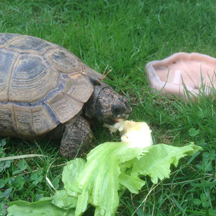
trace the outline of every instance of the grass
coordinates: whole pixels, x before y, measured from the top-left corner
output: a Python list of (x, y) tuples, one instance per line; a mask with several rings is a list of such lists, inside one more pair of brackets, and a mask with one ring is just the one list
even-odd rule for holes
[[(186, 103), (180, 99), (168, 99), (150, 91), (145, 74), (144, 66), (149, 60), (162, 59), (176, 52), (182, 51), (189, 52), (198, 52), (216, 57), (215, 43), (216, 39), (216, 8), (214, 0), (198, 1), (186, 0), (166, 1), (160, 0), (156, 1), (102, 0), (89, 1), (51, 0), (44, 1), (34, 0), (2, 0), (0, 6), (0, 32), (10, 32), (33, 35), (63, 46), (79, 57), (87, 64), (96, 70), (107, 75), (107, 82), (117, 91), (128, 96), (134, 113), (129, 118), (138, 121), (146, 121), (152, 128), (155, 143), (164, 143), (178, 146), (182, 146), (192, 141), (203, 147), (204, 151), (190, 158), (182, 159), (178, 168), (172, 167), (172, 173), (169, 179), (166, 179), (153, 186), (147, 177), (147, 184), (139, 194), (133, 195), (128, 192), (122, 196), (117, 215), (151, 216), (150, 215), (162, 216), (195, 215), (193, 216), (216, 215), (215, 203), (216, 195), (215, 185), (216, 157), (216, 127), (215, 100), (202, 96), (199, 103)], [(61, 188), (61, 172), (66, 160), (60, 157), (58, 153), (58, 143), (45, 140), (38, 143), (32, 143), (17, 139), (6, 138), (1, 140), (0, 147), (0, 154), (2, 158), (16, 155), (41, 154), (47, 157), (26, 158), (0, 162), (0, 214), (4, 215), (3, 207), (8, 199), (13, 200), (23, 199), (29, 201), (35, 201), (44, 196), (49, 196), (53, 194), (53, 190), (46, 181), (47, 175), (56, 189)], [(95, 136), (94, 145), (119, 138), (111, 135), (99, 125), (92, 128)], [(92, 215), (91, 208), (86, 215)]]

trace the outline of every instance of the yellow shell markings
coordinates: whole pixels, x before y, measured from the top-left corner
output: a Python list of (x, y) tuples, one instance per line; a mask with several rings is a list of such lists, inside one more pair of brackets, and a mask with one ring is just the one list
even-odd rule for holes
[(15, 104), (13, 104), (14, 121), (15, 125), (14, 125), (16, 128), (19, 134), (26, 135), (27, 135), (33, 131), (32, 128), (32, 114), (31, 107), (25, 106), (26, 107), (21, 107)]
[(18, 39), (23, 37), (23, 35), (16, 34), (6, 33), (8, 34), (2, 33), (0, 33), (0, 47), (5, 47), (9, 44)]
[(76, 56), (63, 48), (59, 47), (56, 48), (58, 49), (49, 50), (51, 51), (47, 52), (45, 56), (50, 65), (56, 69), (57, 70), (62, 72), (60, 73), (68, 73), (70, 74), (76, 72), (82, 72), (82, 68), (79, 60)]
[(65, 85), (65, 88), (60, 92), (59, 92), (53, 96), (50, 100), (46, 101), (58, 117), (59, 121), (63, 123), (67, 121), (77, 114), (78, 114), (81, 109), (82, 109), (83, 105), (89, 98), (92, 94), (94, 89), (92, 85), (86, 77), (78, 73), (76, 74), (71, 74)]
[(13, 104), (13, 109), (14, 127), (20, 137), (26, 137), (38, 134), (43, 134), (47, 132), (52, 128), (56, 127), (56, 126), (51, 120), (48, 114), (42, 105), (41, 105), (34, 107), (27, 106), (23, 107), (18, 106), (20, 105)]
[(24, 55), (20, 57), (12, 73), (10, 82), (9, 93), (9, 101), (28, 102), (34, 102), (42, 99), (52, 90), (58, 86), (58, 82), (60, 75), (57, 71), (53, 71), (47, 66), (45, 62), (41, 57), (32, 55)]
[[(37, 134), (44, 133), (57, 126), (51, 120), (49, 115), (42, 105), (36, 107), (32, 107), (27, 104), (26, 106), (15, 105), (13, 101), (21, 102), (26, 102), (28, 103), (36, 101), (42, 97), (40, 93), (45, 87), (46, 91), (42, 96), (46, 96), (52, 89), (58, 85), (58, 79), (60, 75), (57, 71), (56, 74), (57, 78), (52, 79), (56, 82), (49, 82), (54, 73), (46, 69), (49, 67), (45, 67), (45, 64), (40, 56), (32, 55), (31, 57), (35, 60), (34, 64), (37, 66), (32, 67), (32, 62), (28, 62), (27, 60), (31, 60), (30, 54), (24, 55), (17, 52), (21, 50), (11, 50), (5, 45), (9, 46), (13, 42), (18, 42), (21, 37), (16, 36), (14, 40), (13, 36), (11, 40), (0, 40), (6, 42), (6, 44), (1, 44), (1, 48), (0, 69), (0, 77), (2, 74), (2, 84), (0, 86), (4, 86), (4, 90), (0, 92), (1, 100), (6, 102), (9, 101), (13, 102), (9, 104), (1, 104), (0, 116), (2, 120), (1, 123), (1, 131), (2, 135), (11, 135), (16, 134), (19, 136), (26, 136), (32, 134)], [(44, 120), (39, 129), (37, 119), (40, 118)], [(36, 108), (38, 113), (34, 113)], [(46, 83), (51, 84), (50, 89), (48, 84)], [(8, 75), (4, 73), (7, 71)], [(36, 126), (34, 123), (37, 122)], [(44, 49), (43, 52), (47, 50)], [(19, 41), (17, 44), (19, 45)], [(25, 55), (27, 58), (26, 60)]]
[(45, 103), (48, 103), (57, 116), (60, 122), (63, 123), (67, 122), (69, 120), (74, 116), (79, 113), (83, 106), (83, 103), (79, 102), (65, 94), (64, 94), (60, 92), (59, 93), (55, 95), (48, 101)]
[(46, 101), (55, 113), (62, 124), (67, 121), (77, 114), (82, 109), (83, 105), (89, 98), (93, 92), (93, 87), (88, 78), (82, 73), (85, 68), (79, 60), (75, 55), (62, 48), (63, 49), (50, 50), (45, 56), (50, 65), (56, 69), (68, 75), (68, 78), (62, 91), (53, 96), (50, 100)]
[(16, 52), (23, 53), (27, 53), (25, 52), (32, 53), (42, 55), (48, 51), (46, 50), (52, 49), (56, 47), (56, 45), (42, 39), (36, 37), (26, 36), (25, 35), (21, 37), (18, 37), (6, 44), (8, 45), (4, 46), (9, 50), (18, 51)]
[[(18, 34), (0, 34), (0, 56), (1, 54), (0, 63), (0, 87), (1, 91), (0, 93), (1, 101), (19, 101), (19, 102), (23, 101), (32, 102), (28, 101), (33, 91), (41, 89), (36, 87), (31, 90), (27, 92), (26, 90), (29, 90), (30, 86), (34, 85), (38, 85), (38, 82), (34, 82), (34, 78), (30, 78), (29, 74), (33, 72), (30, 72), (25, 69), (21, 68), (22, 69), (18, 72), (12, 69), (19, 70), (19, 63), (23, 68), (23, 66), (28, 67), (24, 61), (28, 62), (31, 58), (30, 59), (29, 53), (33, 53), (35, 55), (41, 55), (46, 52), (50, 49), (54, 48), (58, 46), (38, 38), (20, 35)], [(38, 59), (35, 58), (38, 64), (38, 67), (43, 67), (45, 64), (39, 61), (40, 56), (37, 56)], [(47, 79), (42, 77), (42, 71), (40, 71), (38, 79), (40, 79), (46, 83)], [(23, 56), (21, 54), (27, 52), (27, 59), (22, 60)], [(32, 64), (31, 66), (32, 62), (29, 63), (31, 70)], [(19, 60), (17, 63), (16, 61), (19, 55)], [(43, 68), (38, 68), (39, 70), (43, 70)], [(52, 84), (51, 88), (54, 88), (54, 85)], [(23, 86), (23, 93), (21, 88), (21, 86)], [(45, 91), (47, 92), (51, 89), (47, 86), (49, 90)], [(51, 77), (47, 75), (49, 80)], [(30, 100), (34, 101), (34, 97)], [(9, 72), (9, 75), (4, 74)], [(39, 100), (36, 97), (35, 100)], [(45, 85), (41, 85), (40, 87)], [(13, 74), (18, 73), (20, 74)], [(19, 77), (19, 79), (16, 78)]]
[(86, 77), (81, 74), (77, 73), (75, 73), (69, 75), (70, 79), (69, 78), (67, 83), (66, 81), (65, 87), (62, 92), (66, 94), (76, 100), (83, 103), (87, 102), (87, 101), (92, 94), (94, 90), (93, 86)]
[[(0, 95), (1, 101), (8, 101), (9, 88), (10, 76), (11, 72), (16, 60), (17, 60), (18, 54), (13, 53), (9, 53), (8, 50), (5, 50), (1, 49), (0, 54), (1, 58), (0, 59)], [(2, 34), (0, 34), (0, 48), (3, 47), (4, 47), (11, 42), (19, 37), (20, 37), (20, 35), (6, 34), (8, 35)], [(4, 75), (7, 71), (9, 74), (9, 76)]]
[(57, 125), (53, 123), (48, 114), (46, 110), (42, 105), (40, 106), (32, 107), (32, 119), (34, 130), (37, 134), (42, 134), (47, 132), (51, 129), (49, 128), (55, 128), (56, 126)]
[(0, 102), (0, 129), (1, 127), (0, 134), (4, 136), (5, 136), (13, 134), (15, 132), (14, 130), (14, 126), (13, 111), (12, 104), (6, 104), (8, 105), (2, 104)]
[[(0, 57), (1, 55), (0, 62), (0, 95), (1, 101), (8, 101), (9, 97), (9, 93), (10, 79), (12, 71), (16, 61), (17, 61), (18, 55), (19, 54), (9, 53), (6, 51), (4, 51), (0, 50)], [(7, 72), (8, 74), (8, 75), (6, 74)]]
[(65, 49), (61, 47), (57, 46), (56, 49), (52, 49), (48, 51), (45, 55), (45, 57), (51, 66), (52, 67), (57, 70), (61, 71), (63, 73), (70, 74), (77, 73), (77, 72), (87, 76), (93, 80), (101, 80), (105, 78), (103, 75), (97, 72), (92, 69), (87, 65), (82, 62), (79, 58), (72, 53)]
[[(44, 77), (39, 76), (38, 83), (31, 80), (27, 82), (25, 80), (17, 80), (17, 85), (11, 85), (17, 89), (14, 94), (14, 98), (10, 98), (12, 101), (12, 103), (1, 104), (0, 109), (0, 114), (1, 122), (0, 126), (1, 130), (0, 133), (5, 136), (6, 135), (14, 135), (27, 138), (37, 134), (43, 134), (49, 131), (57, 126), (56, 122), (53, 122), (50, 117), (49, 113), (44, 107), (41, 101), (41, 105), (35, 106), (31, 106), (27, 104), (25, 106), (13, 103), (16, 101), (19, 103), (26, 98), (25, 102), (30, 103), (27, 101), (34, 101), (38, 98), (31, 97), (36, 93), (41, 96), (38, 91), (43, 89), (37, 87), (40, 85), (44, 86), (46, 88), (49, 86), (45, 83), (41, 82), (41, 80), (44, 80)], [(68, 119), (73, 118), (69, 115), (70, 113), (69, 108), (66, 113), (67, 113)], [(13, 93), (13, 88), (11, 88), (9, 93)], [(50, 90), (48, 88), (47, 92), (48, 94)], [(50, 78), (48, 76), (47, 83)], [(54, 79), (58, 83), (58, 79)], [(21, 74), (26, 73), (22, 71)], [(34, 85), (35, 89), (31, 87)], [(52, 85), (50, 89), (53, 89)], [(29, 85), (30, 89), (27, 88)], [(33, 91), (34, 94), (30, 93)], [(57, 73), (59, 78), (59, 73)], [(52, 84), (55, 82), (50, 82)], [(31, 84), (36, 83), (36, 85)], [(19, 86), (21, 89), (20, 91)]]
[(55, 128), (59, 123), (63, 123), (69, 120), (79, 113), (82, 108), (84, 103), (88, 100), (92, 93), (94, 88), (89, 79), (100, 80), (104, 78), (103, 75), (96, 72), (83, 63), (79, 58), (65, 49), (59, 46), (35, 37), (10, 34), (0, 34), (0, 96), (1, 100), (0, 105), (0, 135), (13, 135), (28, 138), (43, 134)]

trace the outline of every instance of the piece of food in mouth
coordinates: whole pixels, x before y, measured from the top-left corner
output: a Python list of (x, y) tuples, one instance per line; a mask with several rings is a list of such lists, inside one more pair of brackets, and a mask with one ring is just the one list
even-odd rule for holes
[(104, 126), (109, 128), (109, 129), (111, 133), (119, 131), (121, 134), (121, 141), (129, 144), (130, 147), (146, 147), (154, 144), (152, 139), (151, 132), (152, 132), (150, 128), (146, 122), (136, 122), (131, 120), (127, 120), (119, 119), (118, 122), (113, 125), (109, 125), (105, 124)]

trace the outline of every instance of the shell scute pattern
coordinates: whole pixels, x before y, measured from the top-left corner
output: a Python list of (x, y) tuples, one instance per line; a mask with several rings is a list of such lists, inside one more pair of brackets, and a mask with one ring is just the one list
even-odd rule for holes
[(30, 54), (28, 55), (22, 55), (17, 62), (11, 75), (11, 81), (9, 95), (10, 95), (9, 99), (10, 101), (29, 102), (34, 102), (42, 99), (51, 91), (58, 86), (58, 82), (60, 75), (57, 71), (53, 71), (45, 62), (40, 56), (35, 56)]
[(14, 34), (8, 33), (9, 34), (0, 33), (0, 47), (4, 47), (9, 43), (18, 38), (22, 36), (18, 34)]
[(11, 53), (5, 52), (7, 51), (1, 51), (0, 49), (0, 95), (1, 101), (8, 101), (9, 93), (9, 89), (10, 75), (12, 71), (14, 65), (17, 59), (17, 54)]
[(25, 106), (26, 107), (21, 107), (17, 105), (13, 104), (14, 118), (14, 125), (18, 134), (26, 136), (24, 135), (26, 135), (34, 133), (32, 130), (32, 116), (31, 107)]
[(55, 95), (49, 100), (47, 102), (50, 106), (57, 116), (60, 123), (62, 123), (66, 122), (71, 119), (71, 116), (74, 116), (82, 109), (83, 103), (80, 102), (60, 92), (59, 93)]
[(46, 55), (47, 60), (51, 66), (60, 71), (63, 73), (70, 73), (77, 72), (81, 73), (82, 71), (82, 69), (81, 64), (79, 60), (76, 56), (60, 47), (58, 47), (59, 49), (50, 50)]
[(1, 119), (0, 128), (0, 135), (11, 135), (29, 138), (43, 134), (53, 129), (60, 123), (64, 123), (72, 118), (79, 113), (82, 108), (84, 103), (88, 100), (92, 93), (94, 88), (90, 80), (91, 78), (100, 80), (104, 77), (88, 67), (79, 60), (76, 56), (65, 49), (59, 46), (38, 38), (16, 34), (0, 34), (0, 115)]
[(53, 128), (57, 125), (54, 124), (49, 116), (49, 115), (42, 105), (40, 106), (36, 106), (32, 108), (32, 126), (34, 127), (33, 130), (37, 134), (42, 134), (47, 132), (51, 129), (49, 128)]
[(20, 38), (18, 38), (7, 45), (4, 47), (10, 50), (12, 50), (16, 51), (20, 53), (25, 53), (25, 52), (37, 54), (42, 55), (50, 49), (57, 47), (53, 44), (38, 38), (29, 36), (24, 36)]
[(70, 75), (70, 79), (68, 79), (68, 82), (66, 82), (64, 90), (62, 92), (68, 95), (74, 99), (82, 103), (86, 103), (89, 98), (89, 93), (90, 95), (92, 94), (94, 89), (92, 85), (85, 77), (78, 73), (79, 74), (72, 74)]
[[(6, 132), (6, 134), (5, 135), (14, 133), (15, 131), (14, 127), (14, 123), (13, 112), (12, 105), (10, 104), (4, 105), (6, 104), (0, 104), (0, 127), (2, 131)], [(4, 135), (3, 133), (2, 135)]]

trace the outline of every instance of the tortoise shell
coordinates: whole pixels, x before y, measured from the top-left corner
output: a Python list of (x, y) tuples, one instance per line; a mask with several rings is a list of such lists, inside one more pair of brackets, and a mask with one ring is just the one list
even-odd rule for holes
[(79, 113), (92, 94), (94, 89), (92, 80), (99, 81), (105, 77), (83, 64), (80, 59), (73, 54), (62, 47), (57, 45), (35, 37), (23, 35), (2, 33), (0, 36), (0, 135), (8, 136), (9, 135), (28, 138), (35, 137), (46, 133), (53, 129), (58, 125), (67, 122)]

